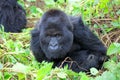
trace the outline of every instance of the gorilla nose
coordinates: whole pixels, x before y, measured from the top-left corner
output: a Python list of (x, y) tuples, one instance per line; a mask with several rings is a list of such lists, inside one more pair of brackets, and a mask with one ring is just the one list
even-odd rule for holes
[(57, 43), (54, 43), (50, 44), (50, 46), (54, 47), (58, 45)]
[(52, 50), (54, 50), (58, 49), (58, 44), (52, 44), (50, 46), (49, 44), (49, 48)]
[(54, 51), (58, 49), (58, 43), (52, 43), (51, 45), (50, 43), (48, 48), (50, 51)]
[(53, 38), (50, 40), (49, 47), (48, 46), (49, 50), (53, 50), (54, 51), (58, 49), (59, 47), (59, 46), (58, 42), (56, 38)]

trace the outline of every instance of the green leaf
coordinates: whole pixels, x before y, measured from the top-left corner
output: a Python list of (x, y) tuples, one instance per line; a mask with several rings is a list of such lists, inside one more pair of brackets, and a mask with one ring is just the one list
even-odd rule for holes
[(3, 64), (0, 63), (0, 69), (2, 69), (3, 68)]
[(25, 74), (20, 73), (16, 74), (18, 75), (18, 80), (24, 80), (25, 78)]
[(109, 47), (107, 51), (107, 55), (112, 55), (113, 54), (120, 53), (120, 43), (112, 43)]
[(94, 28), (98, 28), (100, 27), (96, 24), (94, 24)]
[(54, 5), (55, 4), (54, 0), (45, 0), (45, 4), (49, 6), (50, 5)]
[(90, 71), (90, 72), (92, 75), (96, 75), (100, 72), (95, 68), (91, 68)]
[(15, 72), (26, 73), (27, 71), (27, 66), (25, 66), (25, 65), (20, 63), (16, 63), (12, 68), (12, 70), (17, 71)]
[(85, 73), (81, 72), (79, 74), (81, 78), (79, 79), (82, 80), (89, 80), (89, 78)]
[(113, 73), (105, 71), (102, 75), (95, 78), (94, 80), (116, 80), (116, 77)]
[(93, 5), (97, 5), (100, 1), (101, 0), (94, 0), (94, 1)]
[(112, 60), (110, 60), (104, 63), (104, 67), (111, 71), (114, 71), (116, 67), (116, 63)]
[(120, 9), (115, 13), (118, 15), (120, 15)]
[(57, 73), (57, 75), (58, 77), (63, 79), (66, 78), (67, 74), (63, 72), (61, 72)]
[(37, 13), (37, 9), (36, 6), (31, 6), (30, 9), (31, 13)]
[(39, 69), (41, 70), (38, 70), (37, 76), (37, 80), (41, 80), (49, 73), (51, 69), (53, 64), (52, 63), (48, 63), (50, 64), (44, 65), (44, 66)]
[(2, 80), (2, 76), (3, 76), (1, 71), (0, 74), (0, 80)]
[(4, 80), (10, 80), (10, 79), (12, 76), (13, 75), (7, 72), (5, 72), (4, 75)]
[(113, 21), (115, 22), (111, 22), (111, 25), (113, 25), (113, 27), (120, 27), (120, 22), (118, 21)]

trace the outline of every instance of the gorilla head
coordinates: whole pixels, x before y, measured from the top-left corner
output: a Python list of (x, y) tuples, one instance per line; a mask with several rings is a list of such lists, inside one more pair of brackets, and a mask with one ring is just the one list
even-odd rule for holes
[(63, 12), (59, 10), (52, 10), (47, 12), (43, 15), (43, 16), (38, 28), (39, 28), (40, 31), (38, 32), (40, 32), (39, 35), (40, 46), (43, 51), (44, 52), (46, 57), (49, 59), (64, 58), (69, 50), (70, 50), (73, 42), (73, 35), (72, 30), (73, 32), (73, 27), (67, 15)]

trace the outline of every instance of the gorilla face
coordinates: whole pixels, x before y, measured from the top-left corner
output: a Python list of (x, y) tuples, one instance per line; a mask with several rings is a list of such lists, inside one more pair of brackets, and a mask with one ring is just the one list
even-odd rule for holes
[[(45, 56), (49, 59), (64, 58), (69, 50), (70, 50), (73, 42), (73, 39), (72, 26), (70, 23), (68, 18), (67, 18), (68, 20), (64, 20), (64, 18), (62, 17), (58, 17), (54, 15), (52, 16), (45, 19), (47, 20), (42, 20), (45, 22), (41, 22), (44, 24), (41, 24), (40, 28), (39, 26), (40, 33), (39, 37), (40, 45), (41, 48), (45, 54)], [(65, 17), (67, 17), (66, 15)]]

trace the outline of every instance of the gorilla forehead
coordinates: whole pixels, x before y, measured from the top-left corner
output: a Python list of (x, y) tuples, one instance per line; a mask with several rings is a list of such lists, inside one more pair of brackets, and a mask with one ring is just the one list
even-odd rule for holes
[(70, 23), (69, 19), (66, 17), (66, 18), (55, 16), (54, 17), (50, 16), (50, 17), (44, 19), (44, 17), (42, 21), (44, 25), (45, 24), (48, 23), (49, 25), (47, 26), (54, 25), (52, 26), (57, 26), (61, 25), (61, 26), (65, 25), (69, 25)]
[(39, 28), (42, 29), (52, 31), (61, 31), (66, 28), (69, 28), (70, 26), (70, 29), (73, 29), (73, 27), (71, 23), (69, 22), (69, 18), (67, 21), (59, 17), (60, 18), (56, 17), (50, 17), (48, 18), (44, 21), (42, 21), (42, 26)]
[(54, 9), (53, 11), (53, 9), (48, 11), (43, 15), (43, 18), (47, 18), (53, 16), (51, 17), (56, 17), (54, 16), (59, 17), (57, 16), (62, 17), (67, 17), (67, 15), (63, 12), (59, 10)]
[[(69, 20), (68, 16), (63, 12), (55, 9), (56, 10), (50, 10), (45, 13), (42, 17), (42, 22), (46, 22), (45, 23), (47, 22), (52, 23), (56, 23), (57, 21), (57, 24), (63, 22), (61, 23), (66, 23), (66, 22), (70, 23)], [(58, 16), (59, 16), (59, 17), (58, 18)]]

